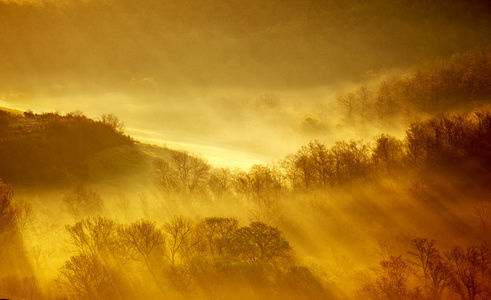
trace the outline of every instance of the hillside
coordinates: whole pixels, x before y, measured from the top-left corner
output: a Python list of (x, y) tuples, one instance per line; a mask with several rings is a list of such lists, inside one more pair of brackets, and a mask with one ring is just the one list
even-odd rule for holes
[[(129, 136), (124, 135), (118, 119), (113, 116), (105, 116), (100, 120), (90, 120), (81, 113), (71, 113), (63, 116), (56, 113), (36, 114), (28, 112), (21, 113), (6, 109), (0, 109), (0, 178), (16, 186), (33, 187), (64, 187), (68, 185), (90, 181), (94, 178), (117, 176), (125, 176), (138, 170), (137, 166), (149, 159), (139, 144), (134, 142)], [(113, 162), (120, 159), (117, 165)]]
[(491, 104), (491, 47), (483, 48), (479, 46), (475, 47), (463, 53), (455, 53), (450, 57), (437, 59), (414, 67), (408, 72), (401, 76), (384, 77), (373, 83), (366, 83), (337, 98), (337, 107), (347, 125), (355, 126), (362, 126), (367, 123), (377, 123), (385, 127), (397, 124), (408, 125), (412, 122), (442, 114), (460, 112), (471, 112), (481, 105)]

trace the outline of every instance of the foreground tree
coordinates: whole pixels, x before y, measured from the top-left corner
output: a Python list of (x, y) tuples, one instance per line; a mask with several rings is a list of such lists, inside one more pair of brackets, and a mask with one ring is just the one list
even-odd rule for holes
[(132, 258), (145, 264), (146, 267), (163, 296), (166, 292), (162, 284), (163, 262), (163, 258), (165, 254), (165, 247), (166, 237), (162, 230), (156, 227), (155, 223), (142, 220), (142, 221), (131, 224), (120, 229), (120, 237), (123, 243), (130, 251)]
[(118, 233), (119, 226), (113, 221), (99, 216), (94, 218), (86, 218), (78, 222), (72, 226), (67, 225), (66, 228), (70, 235), (72, 245), (74, 245), (78, 253), (82, 255), (98, 257), (106, 261), (111, 261), (115, 263), (120, 264), (127, 261), (131, 255), (130, 250), (126, 244), (122, 243)]
[(478, 299), (488, 299), (491, 294), (491, 286), (490, 253), (489, 248), (485, 245), (479, 246), (471, 246), (464, 249), (460, 247), (455, 247), (449, 252), (446, 255), (451, 272), (450, 288), (461, 297), (461, 299), (471, 300)]
[(377, 276), (375, 279), (366, 281), (357, 292), (357, 296), (361, 299), (381, 299), (386, 300), (401, 299), (421, 299), (422, 296), (418, 290), (410, 290), (407, 285), (410, 274), (410, 270), (406, 264), (400, 256), (391, 256), (386, 260), (380, 261), (381, 269), (377, 271)]
[(441, 299), (444, 289), (450, 284), (451, 276), (449, 267), (444, 261), (435, 245), (436, 244), (435, 240), (430, 240), (423, 238), (417, 238), (412, 240), (412, 250), (408, 252), (414, 258), (414, 263), (420, 270), (422, 274), (418, 277), (422, 280), (424, 290), (426, 293), (428, 298), (437, 300)]
[(79, 254), (81, 255), (72, 256), (64, 265), (61, 270), (61, 277), (59, 281), (60, 284), (78, 299), (120, 299), (121, 297), (118, 292), (118, 277), (116, 272), (110, 267), (102, 262), (97, 256)]
[(32, 272), (29, 259), (26, 255), (23, 238), (18, 226), (22, 211), (13, 201), (14, 191), (12, 185), (3, 183), (0, 178), (0, 277), (4, 276), (13, 275), (18, 276), (19, 272), (23, 273), (25, 275), (30, 275)]

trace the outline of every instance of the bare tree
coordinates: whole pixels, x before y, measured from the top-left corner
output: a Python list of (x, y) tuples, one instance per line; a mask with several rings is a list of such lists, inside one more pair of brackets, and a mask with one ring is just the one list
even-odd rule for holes
[(34, 215), (31, 203), (24, 200), (23, 199), (19, 200), (17, 199), (14, 203), (15, 210), (17, 211), (16, 214), (17, 214), (16, 219), (16, 223), (19, 229), (23, 232), (24, 232), (29, 229), (32, 225), (34, 217)]
[(455, 247), (449, 252), (446, 255), (452, 275), (452, 278), (450, 284), (450, 288), (459, 295), (461, 299), (470, 300), (479, 299), (479, 295), (487, 295), (489, 292), (489, 286), (485, 283), (488, 283), (490, 279), (489, 268), (490, 257), (489, 248), (485, 245), (479, 246), (473, 246), (463, 249), (459, 247)]
[(176, 177), (179, 187), (182, 192), (191, 193), (203, 190), (206, 185), (208, 174), (210, 167), (205, 159), (201, 157), (190, 156), (186, 151), (176, 151), (171, 156), (172, 160), (176, 173)]
[(364, 85), (360, 86), (355, 92), (356, 95), (357, 105), (359, 108), (359, 114), (362, 120), (363, 121), (368, 120), (372, 117), (373, 101), (374, 101), (373, 97), (373, 93), (368, 87), (365, 83)]
[(121, 298), (118, 292), (117, 284), (118, 282), (117, 274), (112, 268), (105, 264), (96, 256), (80, 254), (70, 258), (61, 269), (61, 277), (58, 282), (70, 292), (74, 294), (77, 299), (117, 299)]
[(348, 122), (352, 122), (354, 117), (354, 113), (358, 110), (358, 104), (356, 100), (356, 95), (353, 93), (348, 93), (347, 95), (341, 96), (337, 98), (338, 105), (341, 110), (345, 115)]
[(119, 133), (123, 133), (124, 131), (124, 122), (120, 121), (118, 117), (116, 115), (112, 114), (103, 114), (101, 118), (101, 122), (106, 125), (107, 125), (117, 132)]
[(380, 261), (381, 270), (376, 271), (377, 277), (371, 280), (365, 280), (361, 287), (357, 292), (358, 297), (361, 299), (381, 299), (385, 300), (400, 299), (421, 299), (422, 296), (418, 290), (411, 290), (406, 286), (410, 275), (410, 271), (408, 267), (400, 256), (391, 256), (386, 259)]
[(144, 263), (158, 288), (162, 294), (165, 294), (166, 292), (162, 284), (163, 259), (165, 252), (165, 247), (166, 237), (164, 233), (151, 222), (143, 220), (124, 227), (120, 231), (120, 236), (123, 242), (128, 248), (132, 250), (133, 254), (132, 258), (136, 260)]
[(209, 176), (208, 185), (210, 189), (216, 197), (220, 198), (221, 197), (228, 192), (232, 184), (232, 174), (229, 168), (221, 168), (217, 169), (212, 169)]
[(251, 167), (249, 172), (241, 172), (236, 175), (236, 188), (241, 192), (252, 198), (270, 198), (275, 196), (282, 187), (279, 173), (273, 166), (256, 164)]
[(372, 159), (375, 166), (378, 170), (382, 170), (388, 172), (392, 170), (402, 163), (404, 155), (402, 142), (393, 137), (383, 134), (379, 135), (381, 136), (376, 137), (376, 144), (372, 151)]
[(178, 185), (175, 171), (172, 167), (169, 162), (161, 158), (158, 158), (153, 161), (153, 173), (154, 183), (157, 188), (163, 195), (167, 195), (178, 190)]
[(119, 234), (124, 244), (134, 252), (133, 258), (144, 263), (150, 271), (153, 271), (154, 264), (157, 263), (164, 254), (165, 250), (165, 244), (166, 238), (164, 233), (156, 227), (155, 223), (143, 220), (121, 228)]
[(222, 255), (226, 253), (235, 232), (238, 226), (238, 221), (233, 218), (226, 218), (210, 217), (203, 220), (199, 225), (203, 229), (204, 233), (204, 237), (206, 241), (208, 248), (213, 258)]
[(314, 169), (312, 165), (312, 161), (309, 154), (309, 149), (303, 145), (300, 150), (299, 149), (295, 155), (295, 168), (299, 171), (300, 177), (303, 182), (303, 187), (306, 191), (310, 189), (314, 183)]
[(6, 231), (15, 227), (16, 222), (17, 212), (12, 200), (13, 199), (14, 191), (10, 184), (5, 184), (0, 180), (0, 233)]
[(168, 236), (168, 253), (167, 257), (174, 266), (177, 260), (178, 255), (181, 262), (186, 258), (187, 258), (192, 251), (201, 241), (195, 236), (194, 226), (193, 222), (189, 219), (179, 216), (181, 217), (175, 217), (169, 222), (164, 225), (164, 230)]
[(72, 226), (67, 225), (66, 228), (70, 235), (72, 245), (74, 245), (78, 253), (82, 255), (98, 257), (106, 262), (111, 262), (118, 265), (127, 261), (131, 256), (131, 251), (125, 244), (121, 243), (118, 234), (119, 226), (113, 221), (99, 216), (95, 218), (86, 218), (78, 222)]
[(283, 179), (286, 180), (287, 184), (288, 187), (294, 189), (302, 185), (301, 183), (302, 177), (300, 173), (300, 169), (297, 167), (296, 160), (296, 156), (292, 154), (288, 154), (284, 159), (280, 160), (279, 165), (282, 172)]
[(130, 202), (125, 193), (119, 193), (117, 196), (116, 204), (118, 209), (120, 210), (125, 220), (129, 219), (128, 218), (128, 210), (130, 206)]
[(99, 193), (95, 190), (87, 188), (81, 186), (77, 186), (73, 192), (65, 195), (63, 198), (63, 201), (67, 206), (69, 210), (75, 217), (84, 216), (90, 216), (94, 215), (98, 213), (102, 210), (103, 206), (103, 202), (101, 198)]
[(333, 171), (333, 175), (339, 185), (340, 184), (352, 183), (356, 178), (361, 178), (368, 173), (370, 161), (368, 153), (369, 149), (367, 144), (360, 141), (353, 141), (347, 142), (343, 141), (341, 142), (337, 142), (331, 149), (333, 156), (333, 163), (334, 167)]
[(309, 143), (308, 146), (310, 154), (312, 165), (315, 172), (316, 178), (317, 183), (319, 187), (326, 188), (332, 181), (332, 170), (331, 166), (333, 162), (333, 156), (324, 145), (317, 140)]
[(392, 85), (387, 81), (383, 81), (379, 86), (375, 98), (374, 107), (377, 112), (380, 122), (386, 122), (390, 118), (397, 114), (401, 109), (400, 104), (396, 100), (394, 94)]
[(441, 299), (441, 296), (444, 290), (450, 283), (451, 278), (450, 274), (450, 270), (446, 263), (443, 260), (435, 246), (435, 240), (430, 240), (423, 238), (417, 238), (412, 240), (413, 249), (407, 252), (415, 259), (414, 264), (422, 270), (422, 276), (419, 276), (423, 283), (423, 287), (428, 295), (432, 299)]

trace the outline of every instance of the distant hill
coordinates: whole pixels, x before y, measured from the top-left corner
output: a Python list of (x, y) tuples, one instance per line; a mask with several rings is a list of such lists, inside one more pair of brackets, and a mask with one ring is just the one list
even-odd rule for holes
[(137, 172), (151, 165), (152, 147), (138, 144), (131, 138), (123, 133), (119, 120), (113, 115), (106, 116), (99, 120), (91, 120), (79, 112), (62, 115), (54, 113), (36, 114), (0, 108), (0, 177), (6, 182), (19, 186), (64, 186), (76, 183), (113, 178), (113, 182), (119, 178), (131, 172)]

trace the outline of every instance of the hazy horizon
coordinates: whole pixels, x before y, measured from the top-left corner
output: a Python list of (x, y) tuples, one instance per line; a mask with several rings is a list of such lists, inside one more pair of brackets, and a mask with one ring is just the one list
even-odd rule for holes
[[(329, 144), (342, 139), (371, 139), (387, 127), (357, 133), (338, 126), (338, 118), (334, 112), (336, 97), (363, 83), (378, 79), (385, 74), (402, 74), (410, 71), (411, 66), (468, 49), (479, 43), (485, 46), (491, 42), (491, 22), (488, 17), (489, 6), (486, 2), (446, 1), (404, 3), (378, 0), (370, 3), (355, 1), (230, 1), (225, 3), (213, 1), (95, 1), (4, 1), (0, 2), (0, 50), (0, 98), (6, 105), (41, 112), (59, 111), (64, 113), (79, 110), (93, 118), (109, 113), (117, 115), (135, 138), (185, 148), (192, 152), (206, 156), (215, 164), (248, 167), (255, 163), (267, 163), (282, 157), (310, 140), (318, 139)], [(219, 149), (231, 157), (220, 162), (213, 149)], [(306, 128), (307, 119), (313, 122), (317, 128)]]

